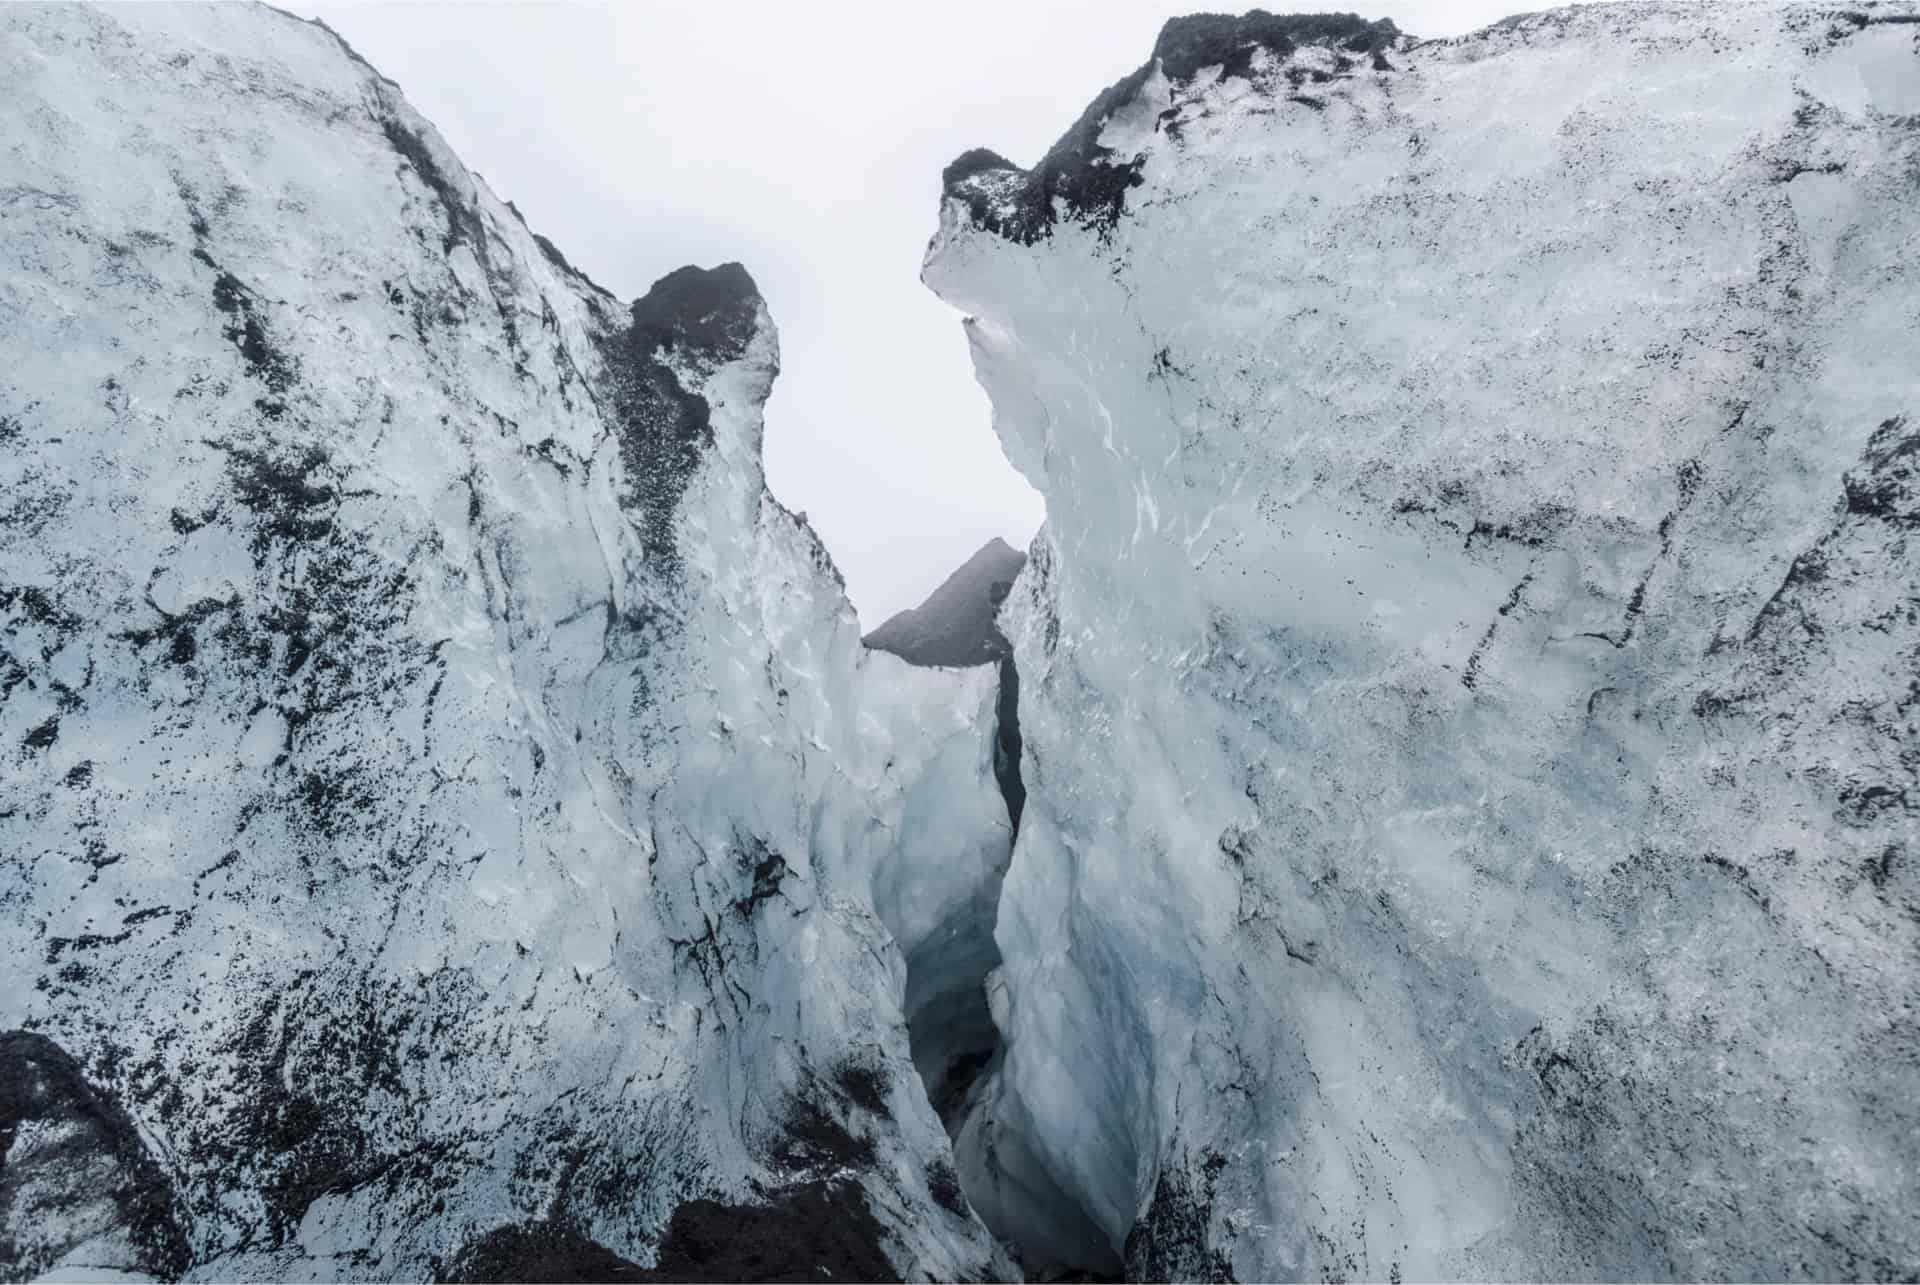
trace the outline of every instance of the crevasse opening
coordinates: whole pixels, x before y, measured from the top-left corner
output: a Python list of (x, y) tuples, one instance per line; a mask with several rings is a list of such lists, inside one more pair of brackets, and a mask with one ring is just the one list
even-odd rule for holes
[[(1000, 632), (996, 623), (992, 631), (998, 653), (998, 685), (996, 695), (996, 714), (992, 759), (995, 777), (1006, 804), (1013, 840), (1017, 844), (1020, 824), (1026, 800), (1026, 791), (1021, 771), (1023, 745), (1019, 724), (1019, 674), (1011, 646)], [(994, 583), (990, 591), (991, 606), (996, 616), (1012, 587), (1012, 581)]]
[[(1002, 958), (994, 937), (1005, 864), (936, 930), (908, 952), (905, 1009), (913, 1058), (931, 1103), (953, 1142), (959, 1183), (973, 1209), (1000, 1240), (1012, 1246), (1031, 1279), (1117, 1279), (1122, 1261), (1091, 1216), (1060, 1186), (1021, 1139), (1019, 1123), (1027, 1114), (1003, 1095), (997, 1078), (1007, 1055), (993, 1007)], [(1012, 648), (994, 629), (998, 683), (990, 755), (1015, 843), (1026, 799), (1018, 709), (1019, 675)], [(993, 606), (997, 610), (1011, 585), (993, 586)]]
[[(1018, 676), (1010, 645), (995, 625), (990, 627), (988, 648), (997, 665), (998, 683), (988, 751), (994, 777), (1005, 804), (1010, 830), (1007, 856), (939, 926), (908, 951), (905, 1008), (912, 1054), (930, 1101), (950, 1136), (957, 1136), (975, 1088), (1000, 1049), (1000, 1036), (988, 1003), (987, 981), (1002, 963), (994, 932), (1004, 873), (1017, 835), (1026, 796), (1020, 768), (1022, 745), (1018, 722)], [(997, 612), (1012, 583), (1000, 580), (989, 588), (991, 607)]]

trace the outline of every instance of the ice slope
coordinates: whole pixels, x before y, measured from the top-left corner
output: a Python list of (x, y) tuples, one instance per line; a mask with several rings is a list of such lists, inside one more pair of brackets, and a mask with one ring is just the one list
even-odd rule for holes
[(1028, 802), (999, 909), (994, 1009), (1005, 1043), (957, 1148), (977, 1208), (1039, 1260), (1113, 1266), (1142, 1278), (1904, 1278), (1920, 1272), (1920, 685), (1920, 11), (1905, 3), (1851, 8), (1617, 4), (1521, 16), (1464, 39), (1422, 42), (1353, 19), (1178, 19), (1142, 70), (1116, 85), (1031, 173), (981, 150), (952, 166), (924, 280), (961, 310), (1006, 454), (1045, 495), (1048, 518), (1000, 622), (1016, 648)]
[[(675, 272), (631, 309), (589, 282), (469, 173), (398, 92), (325, 29), (258, 6), (7, 7), (0, 14), (0, 1024), (1, 1145), (0, 1278), (113, 1269), (225, 1279), (416, 1277), (467, 1272), (504, 1244), (584, 1243), (646, 1265), (676, 1209), (774, 1229), (756, 1251), (774, 1271), (855, 1265), (941, 1279), (1007, 1270), (953, 1188), (943, 1128), (916, 1081), (901, 1010), (907, 955), (971, 868), (1003, 867), (1011, 830), (992, 774), (993, 674), (925, 671), (864, 650), (837, 575), (811, 530), (767, 495), (760, 465), (761, 408), (778, 365), (774, 327), (740, 267)], [(850, 1245), (845, 1260), (782, 1259), (793, 1230)], [(940, 872), (933, 886), (900, 877), (907, 864)], [(673, 1274), (703, 1270), (678, 1243)]]

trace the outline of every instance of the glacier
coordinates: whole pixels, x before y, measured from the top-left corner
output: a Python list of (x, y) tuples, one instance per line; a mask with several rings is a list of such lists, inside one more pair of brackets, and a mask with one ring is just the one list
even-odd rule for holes
[(1202, 17), (1169, 22), (1150, 61), (1106, 92), (1031, 171), (981, 148), (952, 164), (923, 280), (960, 310), (1006, 455), (1045, 496), (1048, 517), (1000, 620), (1018, 662), (1027, 803), (998, 911), (994, 1011), (1003, 1043), (956, 1145), (973, 1203), (1036, 1260), (1149, 1279), (1892, 1279), (1920, 1269), (1920, 889), (1914, 870), (1920, 797), (1920, 489), (1920, 9), (1627, 4), (1523, 15), (1462, 39), (1420, 41), (1354, 17)]
[[(762, 408), (778, 366), (776, 331), (744, 268), (681, 269), (629, 307), (592, 283), (466, 170), (397, 90), (326, 29), (259, 6), (8, 6), (0, 15), (0, 472), (0, 1016), (6, 1176), (0, 1187), (0, 1274), (124, 1272), (206, 1279), (474, 1278), (555, 1273), (563, 1250), (689, 1280), (830, 1266), (843, 1276), (990, 1277), (1014, 1271), (955, 1188), (944, 1130), (915, 1076), (904, 1012), (908, 954), (1007, 857), (1012, 831), (993, 771), (994, 674), (925, 669), (864, 649), (836, 570), (808, 526), (769, 497), (761, 469)], [(702, 1225), (767, 1223), (766, 1262), (700, 1258)]]
[(630, 302), (601, 289), (466, 168), (398, 90), (328, 29), (261, 6), (0, 7), (0, 1279), (228, 1279), (1896, 1279), (1920, 1274), (1920, 562), (1920, 5), (1616, 4), (1526, 14), (1453, 40), (1341, 15), (1183, 17), (1028, 170), (981, 148), (947, 166), (923, 281), (959, 311), (1002, 448), (1048, 506), (1028, 555), (990, 544), (926, 603), (863, 638), (827, 549), (767, 491), (759, 453), (779, 339), (746, 266), (683, 267)]

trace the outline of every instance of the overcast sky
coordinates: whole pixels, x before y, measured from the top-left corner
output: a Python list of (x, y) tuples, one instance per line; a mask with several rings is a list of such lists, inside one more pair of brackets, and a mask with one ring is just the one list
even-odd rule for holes
[[(866, 630), (921, 599), (991, 536), (1024, 548), (1043, 517), (1041, 501), (1000, 456), (985, 397), (974, 383), (958, 316), (918, 284), (919, 259), (936, 224), (940, 169), (963, 149), (985, 145), (1030, 166), (1102, 89), (1144, 61), (1165, 18), (1206, 6), (1136, 0), (971, 0), (963, 5), (880, 0), (633, 0), (629, 3), (293, 3), (285, 7), (325, 20), (405, 92), (470, 166), (600, 284), (629, 300), (678, 265), (742, 261), (759, 284), (781, 334), (782, 370), (767, 411), (766, 461), (771, 489), (786, 505), (806, 512), (842, 571)], [(1526, 7), (1522, 0), (1408, 0), (1358, 6), (1420, 36), (1459, 34)]]

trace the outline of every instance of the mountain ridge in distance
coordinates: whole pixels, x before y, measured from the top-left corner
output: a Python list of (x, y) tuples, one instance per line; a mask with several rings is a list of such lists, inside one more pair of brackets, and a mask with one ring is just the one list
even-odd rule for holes
[(995, 615), (1005, 593), (1026, 563), (1026, 556), (996, 536), (974, 553), (918, 606), (894, 614), (862, 639), (868, 648), (892, 653), (918, 666), (964, 667), (991, 663), (1006, 653), (1006, 644), (995, 624)]

